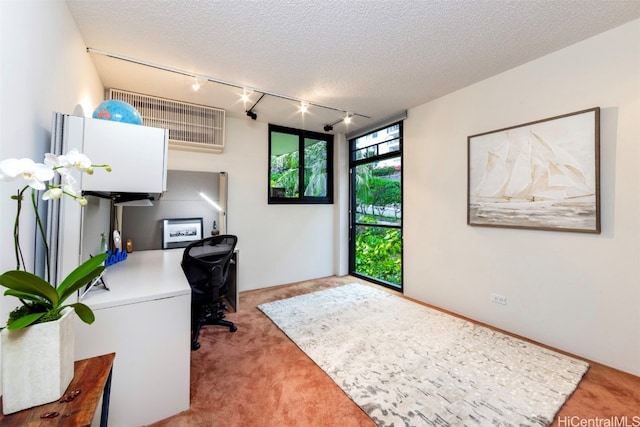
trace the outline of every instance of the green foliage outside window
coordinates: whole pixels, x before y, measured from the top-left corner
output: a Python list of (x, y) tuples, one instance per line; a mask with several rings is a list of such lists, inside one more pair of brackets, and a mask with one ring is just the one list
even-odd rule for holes
[[(314, 197), (323, 197), (327, 195), (327, 150), (325, 141), (319, 141), (305, 148), (305, 154), (304, 195)], [(298, 197), (299, 193), (299, 152), (295, 151), (290, 153), (286, 153), (279, 156), (273, 156), (272, 160), (271, 177), (272, 188), (277, 187), (285, 189), (285, 197)]]
[(374, 214), (385, 215), (386, 208), (393, 208), (396, 218), (400, 209), (401, 199), (400, 182), (374, 177), (369, 180), (370, 188), (371, 206)]
[(359, 214), (357, 218), (355, 249), (355, 271), (363, 275), (371, 277), (399, 286), (402, 282), (402, 267), (401, 256), (402, 252), (401, 229), (374, 226), (381, 223), (395, 223), (399, 218), (401, 207), (401, 188), (400, 181), (392, 178), (396, 171), (394, 167), (382, 168), (374, 168), (372, 164), (365, 164), (357, 167), (356, 180), (356, 209)]
[(305, 144), (305, 186), (304, 195), (314, 197), (323, 197), (327, 195), (327, 142), (322, 140), (320, 141), (314, 141), (310, 144)]
[(299, 191), (298, 187), (299, 179), (299, 151), (292, 151), (294, 152), (284, 154), (277, 156), (272, 156), (271, 166), (271, 186), (272, 188), (276, 187), (285, 189), (285, 197), (298, 197)]
[(371, 173), (373, 176), (384, 177), (397, 173), (397, 171), (395, 167), (391, 166), (386, 166), (388, 167), (380, 167), (372, 169)]
[[(355, 263), (356, 271), (361, 274), (379, 279), (399, 286), (402, 282), (402, 276), (401, 253), (402, 249), (401, 238), (401, 230), (393, 228), (380, 227), (364, 225), (358, 225), (356, 228), (356, 256)], [(370, 219), (366, 219), (362, 222), (375, 222), (375, 220)]]
[(379, 217), (386, 217), (398, 219), (401, 208), (401, 186), (399, 181), (390, 178), (390, 173), (396, 172), (394, 168), (376, 168), (372, 169), (370, 165), (362, 165), (357, 167), (356, 182), (356, 212), (364, 214), (375, 215)]

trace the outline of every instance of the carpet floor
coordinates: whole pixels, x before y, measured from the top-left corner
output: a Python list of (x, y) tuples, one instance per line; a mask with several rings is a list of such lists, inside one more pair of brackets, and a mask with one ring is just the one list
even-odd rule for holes
[[(374, 426), (373, 421), (310, 359), (268, 318), (256, 307), (261, 304), (353, 282), (368, 283), (350, 276), (332, 277), (240, 293), (240, 312), (227, 315), (239, 327), (237, 332), (229, 334), (228, 329), (212, 326), (204, 327), (200, 335), (201, 349), (191, 353), (191, 406), (189, 410), (153, 424), (154, 427), (235, 426), (285, 427), (289, 426), (326, 427)], [(640, 422), (640, 378), (590, 361), (590, 367), (575, 391), (556, 416), (553, 426), (595, 425), (600, 420), (601, 425), (640, 425), (632, 422)]]

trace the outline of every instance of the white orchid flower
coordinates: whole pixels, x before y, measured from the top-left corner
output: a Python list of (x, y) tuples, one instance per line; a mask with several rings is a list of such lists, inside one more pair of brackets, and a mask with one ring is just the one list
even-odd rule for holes
[(45, 200), (56, 199), (60, 199), (63, 193), (62, 189), (58, 187), (53, 187), (48, 190), (43, 194), (42, 199)]
[(81, 190), (79, 185), (76, 179), (70, 174), (62, 175), (62, 189), (64, 193), (69, 195), (75, 198), (81, 196)]
[(33, 160), (26, 158), (20, 159), (6, 159), (0, 162), (0, 180), (14, 179), (20, 177), (24, 179), (31, 188), (38, 190), (46, 189), (45, 182), (53, 178), (54, 174), (53, 170), (49, 167), (42, 163), (35, 163)]
[(88, 202), (86, 198), (81, 195), (81, 190), (75, 178), (69, 174), (62, 175), (62, 184), (59, 186), (51, 186), (43, 195), (42, 200), (59, 199), (65, 194), (71, 197), (75, 200), (82, 206), (86, 205)]
[(64, 168), (68, 169), (72, 168), (76, 168), (82, 171), (86, 171), (87, 169), (91, 168), (91, 161), (88, 156), (80, 152), (74, 148), (68, 152), (64, 155), (57, 157), (58, 165)]
[(45, 155), (44, 164), (50, 167), (55, 171), (56, 171), (61, 175), (65, 175), (71, 172), (68, 168), (61, 164), (57, 156), (51, 153), (46, 153)]

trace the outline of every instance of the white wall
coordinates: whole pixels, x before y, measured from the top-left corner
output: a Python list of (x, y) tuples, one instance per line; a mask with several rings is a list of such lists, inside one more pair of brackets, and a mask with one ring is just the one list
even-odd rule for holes
[[(238, 236), (239, 258), (239, 288), (243, 291), (333, 275), (338, 270), (334, 266), (334, 228), (340, 217), (335, 214), (341, 204), (337, 195), (335, 205), (268, 205), (267, 200), (268, 170), (268, 124), (246, 119), (226, 118), (226, 145), (223, 154), (211, 154), (169, 150), (169, 169), (220, 172), (228, 172), (229, 189), (227, 231)], [(346, 172), (342, 171), (343, 180)]]
[[(553, 346), (635, 374), (640, 373), (640, 19), (494, 77), (409, 111), (404, 130), (404, 244), (404, 285), (406, 295)], [(472, 227), (466, 225), (467, 163), (467, 136), (590, 108), (601, 106), (601, 179), (602, 233), (598, 235), (562, 232)], [(509, 304), (502, 306), (488, 301), (492, 291), (507, 296)]]
[[(6, 1), (0, 1), (0, 56), (2, 63), (0, 78), (0, 159), (28, 157), (41, 162), (49, 148), (52, 116), (53, 111), (78, 114), (84, 109), (89, 115), (103, 98), (103, 88), (65, 2), (61, 0), (49, 1)], [(9, 197), (17, 190), (16, 184), (1, 182), (0, 187), (0, 272), (15, 268), (12, 231), (16, 205)], [(24, 238), (23, 248), (28, 257), (33, 251), (32, 241), (33, 216), (26, 207), (22, 222), (26, 225), (21, 232)], [(5, 324), (8, 313), (14, 306), (9, 298), (0, 297), (0, 326)]]

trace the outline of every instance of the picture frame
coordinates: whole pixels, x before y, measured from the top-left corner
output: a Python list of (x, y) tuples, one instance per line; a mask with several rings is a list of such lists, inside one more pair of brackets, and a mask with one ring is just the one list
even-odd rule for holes
[(203, 217), (197, 217), (193, 218), (180, 218), (162, 219), (162, 249), (180, 248), (188, 246), (191, 243), (202, 239), (203, 233)]
[(601, 233), (600, 206), (600, 107), (588, 109), (475, 135), (468, 136), (467, 224), (471, 226), (498, 227), (593, 233)]

